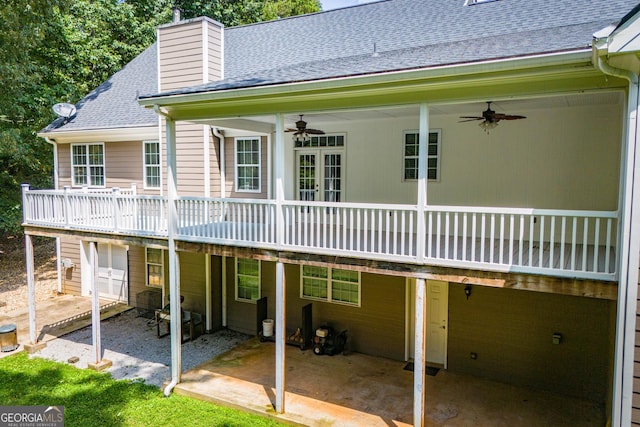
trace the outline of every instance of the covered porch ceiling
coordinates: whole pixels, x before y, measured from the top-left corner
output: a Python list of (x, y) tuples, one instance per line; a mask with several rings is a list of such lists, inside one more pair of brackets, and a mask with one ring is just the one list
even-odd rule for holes
[[(489, 99), (465, 102), (456, 102), (429, 104), (429, 116), (444, 116), (448, 115), (471, 116), (479, 116), (487, 107), (487, 102), (492, 101), (491, 108), (498, 112), (505, 112), (516, 114), (520, 111), (548, 110), (557, 108), (591, 106), (595, 105), (604, 108), (611, 106), (621, 106), (624, 102), (624, 90), (592, 90), (565, 94), (519, 98), (513, 97)], [(304, 115), (303, 119), (313, 128), (320, 128), (336, 123), (363, 121), (375, 121), (383, 119), (396, 118), (419, 117), (419, 104), (409, 104), (408, 105), (368, 108), (341, 109), (330, 111), (308, 111), (302, 110), (297, 113), (284, 115), (285, 127), (290, 128), (295, 127), (295, 122), (300, 119), (300, 115)], [(195, 120), (190, 120), (190, 122), (208, 125), (221, 129), (242, 131), (258, 134), (267, 134), (275, 131), (275, 115), (241, 115), (224, 118), (207, 118)]]

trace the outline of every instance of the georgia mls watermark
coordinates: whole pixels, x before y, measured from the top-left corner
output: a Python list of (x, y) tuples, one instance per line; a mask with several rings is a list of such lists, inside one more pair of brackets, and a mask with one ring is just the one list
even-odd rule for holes
[(64, 406), (0, 406), (0, 427), (64, 427)]

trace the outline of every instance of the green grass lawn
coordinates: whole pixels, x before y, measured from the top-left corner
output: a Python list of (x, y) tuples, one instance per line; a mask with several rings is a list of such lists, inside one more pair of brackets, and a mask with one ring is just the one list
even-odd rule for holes
[(48, 406), (64, 406), (65, 426), (229, 426), (273, 426), (280, 425), (275, 421), (232, 409), (218, 406), (186, 397), (174, 395), (166, 399), (157, 387), (137, 382), (114, 380), (108, 374), (79, 369), (63, 364), (39, 358), (30, 359), (25, 352), (14, 355), (0, 359), (0, 405), (5, 406), (17, 405), (22, 406), (43, 405)]

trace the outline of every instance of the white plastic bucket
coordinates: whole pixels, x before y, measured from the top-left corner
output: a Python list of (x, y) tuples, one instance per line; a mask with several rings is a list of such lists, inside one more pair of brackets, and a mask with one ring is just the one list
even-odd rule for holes
[(274, 319), (266, 319), (262, 321), (263, 332), (263, 336), (265, 337), (269, 337), (273, 336)]

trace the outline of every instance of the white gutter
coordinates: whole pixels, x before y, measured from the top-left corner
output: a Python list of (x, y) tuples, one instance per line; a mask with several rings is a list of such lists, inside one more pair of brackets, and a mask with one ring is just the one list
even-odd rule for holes
[(273, 84), (274, 85), (186, 94), (162, 95), (138, 99), (141, 105), (150, 108), (161, 103), (165, 106), (176, 104), (229, 99), (236, 99), (244, 97), (262, 97), (270, 95), (280, 95), (285, 91), (289, 93), (296, 91), (308, 91), (328, 89), (341, 89), (366, 85), (386, 83), (399, 83), (416, 79), (449, 77), (453, 76), (460, 77), (471, 74), (521, 70), (529, 68), (538, 68), (554, 66), (574, 65), (578, 63), (591, 63), (592, 49), (578, 49), (571, 51), (529, 56), (516, 59), (512, 58), (484, 61), (467, 64), (454, 64), (416, 69), (384, 72), (300, 82)]
[(605, 74), (625, 79), (629, 82), (626, 130), (626, 139), (621, 163), (621, 188), (619, 200), (619, 218), (622, 224), (619, 231), (620, 253), (618, 264), (619, 268), (618, 304), (617, 308), (615, 354), (613, 390), (613, 412), (611, 425), (616, 426), (630, 425), (633, 393), (633, 381), (635, 338), (638, 286), (638, 275), (640, 247), (640, 231), (636, 230), (640, 225), (632, 220), (638, 216), (638, 199), (633, 197), (638, 189), (634, 186), (638, 152), (636, 148), (640, 138), (640, 127), (638, 121), (638, 113), (640, 109), (640, 92), (638, 76), (631, 71), (614, 68), (597, 56), (594, 62), (597, 68)]
[(214, 127), (211, 127), (211, 131), (214, 136), (219, 140), (219, 157), (220, 179), (220, 187), (221, 185), (220, 196), (222, 198), (226, 198), (226, 190), (225, 157), (225, 147), (224, 134)]
[[(59, 187), (58, 158), (58, 146), (55, 140), (47, 137), (43, 137), (45, 141), (53, 146), (53, 159), (54, 163), (53, 170), (54, 168), (53, 179), (53, 186), (56, 191)], [(61, 248), (60, 238), (56, 236), (56, 257), (57, 279), (57, 292), (62, 294), (62, 277)]]

